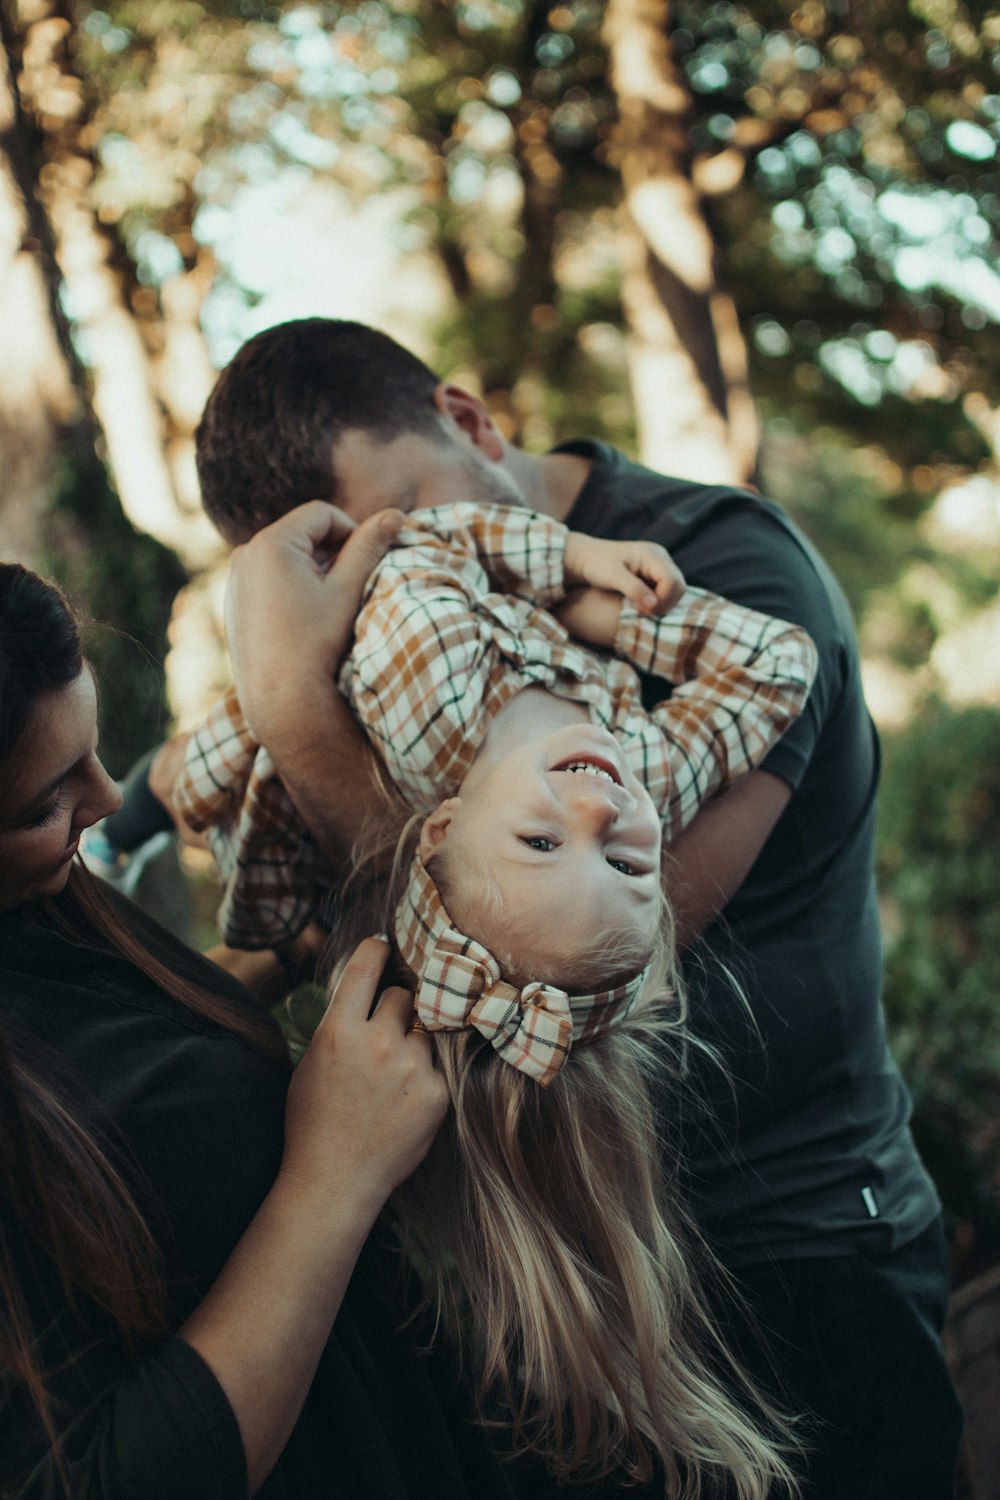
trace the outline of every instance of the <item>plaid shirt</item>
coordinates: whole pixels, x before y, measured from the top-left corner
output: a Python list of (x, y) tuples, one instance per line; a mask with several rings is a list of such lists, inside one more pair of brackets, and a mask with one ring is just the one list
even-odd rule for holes
[[(804, 705), (815, 669), (815, 650), (804, 631), (691, 587), (662, 617), (641, 616), (624, 600), (612, 658), (573, 641), (545, 608), (563, 598), (566, 527), (525, 509), (467, 504), (423, 508), (409, 516), (397, 542), (368, 580), (351, 651), (340, 672), (339, 686), (402, 795), (418, 811), (428, 811), (459, 787), (496, 713), (524, 687), (535, 684), (588, 706), (592, 719), (615, 734), (659, 809), (667, 841), (676, 836), (706, 799), (758, 763)], [(228, 694), (192, 739), (174, 803), (188, 822), (205, 831), (227, 889), (220, 917), (227, 943), (260, 948), (287, 940), (305, 925), (337, 878), (307, 835), (266, 753), (250, 740), (234, 693)], [(647, 712), (635, 668), (673, 684), (670, 696)]]

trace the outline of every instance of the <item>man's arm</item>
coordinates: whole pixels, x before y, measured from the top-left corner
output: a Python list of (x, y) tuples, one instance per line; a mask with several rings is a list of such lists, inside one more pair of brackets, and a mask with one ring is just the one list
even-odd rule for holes
[(731, 900), (750, 870), (790, 798), (792, 789), (785, 781), (759, 768), (739, 778), (723, 793), (703, 806), (689, 826), (669, 845), (665, 881), (675, 916), (677, 940), (680, 951), (690, 945)]
[(343, 866), (363, 825), (372, 790), (372, 752), (337, 689), (335, 679), (340, 659), (348, 648), (366, 580), (398, 533), (403, 517), (396, 510), (379, 513), (352, 530), (352, 523), (335, 507), (318, 500), (299, 507), (265, 529), (233, 553), (226, 602), (227, 635), (235, 685), (250, 732), (268, 751), (300, 816), (331, 863)]

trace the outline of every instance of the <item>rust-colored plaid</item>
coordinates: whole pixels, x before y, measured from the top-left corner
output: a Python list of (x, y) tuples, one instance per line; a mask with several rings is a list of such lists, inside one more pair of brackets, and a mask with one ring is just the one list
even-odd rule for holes
[[(594, 720), (614, 733), (658, 806), (668, 841), (690, 822), (704, 800), (758, 763), (804, 705), (815, 670), (815, 650), (804, 631), (691, 587), (662, 618), (643, 617), (623, 601), (614, 657), (604, 656), (572, 640), (544, 608), (562, 596), (565, 528), (526, 509), (464, 504), (418, 510), (370, 579), (339, 685), (403, 796), (419, 812), (457, 790), (497, 711), (522, 688), (535, 683), (588, 706)], [(227, 885), (225, 938), (235, 946), (269, 946), (305, 923), (322, 880), (335, 878), (321, 863), (265, 753), (254, 748), (232, 695), (194, 737), (176, 801), (187, 820), (207, 831)], [(673, 683), (671, 695), (651, 710), (643, 708), (636, 668)]]

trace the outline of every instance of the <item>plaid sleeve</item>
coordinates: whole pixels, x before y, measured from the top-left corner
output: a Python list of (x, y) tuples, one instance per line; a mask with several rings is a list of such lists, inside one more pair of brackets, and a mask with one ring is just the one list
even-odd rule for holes
[(564, 565), (567, 527), (520, 505), (461, 503), (427, 508), (410, 515), (413, 525), (430, 528), (456, 551), (477, 558), (494, 591), (524, 597), (539, 606), (549, 606), (565, 596)]
[(184, 767), (173, 793), (173, 807), (190, 826), (204, 834), (225, 889), (218, 920), (225, 941), (234, 948), (255, 949), (273, 947), (294, 938), (316, 912), (324, 889), (332, 885), (334, 876), (301, 821), (267, 753), (251, 736), (234, 689), (229, 690), (189, 740)]
[(423, 520), (419, 527), (403, 528), (399, 542), (380, 563), (355, 626), (355, 644), (339, 684), (371, 741), (376, 745), (396, 786), (415, 808), (431, 805), (463, 778), (494, 714), (523, 684), (522, 668), (529, 655), (528, 634), (537, 611), (527, 601), (495, 592), (468, 535), (456, 548), (455, 536), (429, 532)]
[(173, 791), (172, 801), (175, 812), (197, 832), (225, 823), (242, 801), (258, 747), (247, 727), (235, 690), (231, 688), (212, 708), (201, 726), (189, 738), (184, 767)]
[(757, 766), (805, 704), (816, 672), (817, 654), (810, 638), (801, 628), (746, 608), (690, 586), (675, 606), (661, 617), (642, 616), (624, 600), (614, 651), (644, 673), (662, 677), (674, 685), (671, 696), (651, 710), (651, 735), (645, 737), (642, 777), (660, 809), (668, 841), (692, 820), (702, 803), (737, 776)]

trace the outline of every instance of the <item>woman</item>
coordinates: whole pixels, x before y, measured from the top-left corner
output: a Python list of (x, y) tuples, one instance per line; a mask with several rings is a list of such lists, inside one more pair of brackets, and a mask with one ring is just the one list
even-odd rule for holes
[[(0, 1366), (0, 1492), (26, 1500), (59, 1495), (225, 1500), (231, 1496), (505, 1496), (509, 1486), (471, 1432), (450, 1437), (424, 1362), (398, 1333), (383, 1250), (363, 1245), (385, 1199), (422, 1158), (444, 1114), (446, 1093), (432, 1066), (427, 1038), (409, 1031), (410, 999), (388, 988), (372, 1010), (386, 950), (377, 940), (361, 944), (292, 1083), (280, 1036), (240, 988), (120, 900), (111, 903), (74, 859), (81, 832), (116, 806), (119, 796), (96, 757), (96, 697), (72, 617), (58, 591), (21, 567), (0, 564)], [(342, 586), (358, 588), (379, 542), (364, 536), (336, 564)]]

